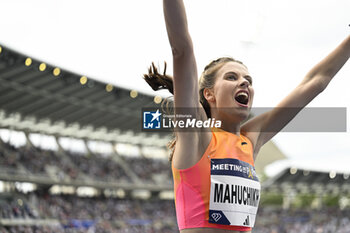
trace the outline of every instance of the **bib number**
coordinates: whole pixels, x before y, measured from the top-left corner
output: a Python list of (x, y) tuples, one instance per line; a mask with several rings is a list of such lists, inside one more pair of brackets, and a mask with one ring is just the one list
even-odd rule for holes
[(254, 225), (260, 197), (260, 191), (261, 187), (254, 167), (248, 163), (235, 159), (211, 159), (211, 184), (209, 210), (209, 222), (219, 224), (240, 226), (249, 227), (253, 227)]

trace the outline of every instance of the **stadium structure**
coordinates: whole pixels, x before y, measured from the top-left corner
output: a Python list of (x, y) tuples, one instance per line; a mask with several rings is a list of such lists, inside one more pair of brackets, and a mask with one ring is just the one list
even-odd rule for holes
[[(160, 108), (162, 97), (148, 95), (97, 81), (89, 77), (67, 71), (19, 53), (0, 44), (0, 232), (177, 232), (175, 212), (173, 204), (172, 181), (166, 145), (172, 138), (171, 133), (142, 131), (142, 108)], [(311, 232), (317, 221), (312, 217), (312, 213), (321, 219), (331, 212), (338, 222), (323, 222), (323, 229), (337, 229), (330, 232), (348, 232), (350, 223), (347, 207), (350, 205), (349, 193), (350, 189), (349, 174), (338, 174), (333, 171), (320, 171), (293, 166), (287, 167), (274, 177), (266, 178), (263, 170), (269, 163), (286, 158), (274, 143), (269, 142), (262, 149), (256, 164), (257, 172), (263, 182), (261, 217), (254, 232)], [(288, 212), (298, 195), (305, 195), (305, 199), (298, 199), (299, 208), (305, 204), (318, 210), (332, 202), (336, 202), (333, 207), (321, 212), (300, 211)], [(282, 231), (281, 221), (291, 229), (298, 229), (298, 223), (306, 225), (312, 230)]]

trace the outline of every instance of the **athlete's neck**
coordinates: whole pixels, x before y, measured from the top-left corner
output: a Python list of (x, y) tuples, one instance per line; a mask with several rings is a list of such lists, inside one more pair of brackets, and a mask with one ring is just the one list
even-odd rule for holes
[(215, 117), (215, 115), (212, 117), (216, 119), (214, 120), (219, 120), (221, 121), (221, 125), (220, 129), (225, 131), (228, 132), (229, 132), (238, 136), (240, 135), (240, 122), (238, 121), (233, 120), (232, 118), (228, 119), (222, 116), (216, 115)]
[(219, 111), (215, 108), (211, 109), (211, 118), (215, 118), (215, 120), (219, 120), (221, 121), (221, 125), (220, 129), (229, 132), (238, 136), (240, 135), (241, 124), (246, 118), (246, 116), (244, 115), (237, 114), (233, 114), (230, 112), (223, 111)]
[(222, 121), (221, 127), (220, 129), (225, 131), (228, 132), (229, 132), (238, 136), (240, 136), (240, 125), (230, 123), (226, 121)]

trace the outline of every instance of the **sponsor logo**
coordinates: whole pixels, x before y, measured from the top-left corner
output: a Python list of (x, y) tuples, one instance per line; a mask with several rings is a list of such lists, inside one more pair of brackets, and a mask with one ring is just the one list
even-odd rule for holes
[(244, 226), (249, 226), (250, 225), (249, 214), (243, 223)]

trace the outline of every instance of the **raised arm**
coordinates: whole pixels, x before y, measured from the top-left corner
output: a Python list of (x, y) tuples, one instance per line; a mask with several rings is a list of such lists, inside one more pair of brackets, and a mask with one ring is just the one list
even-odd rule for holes
[[(206, 119), (206, 114), (199, 101), (198, 78), (197, 71), (197, 67), (194, 54), (192, 41), (189, 33), (188, 28), (184, 4), (182, 0), (163, 0), (164, 15), (166, 24), (166, 27), (172, 51), (173, 59), (173, 78), (174, 90), (175, 112), (177, 114), (187, 114), (198, 119)], [(201, 157), (210, 141), (211, 136), (211, 132), (185, 132), (181, 130), (175, 131), (176, 137), (176, 149), (174, 150), (173, 165), (177, 168), (187, 168), (194, 165)]]
[(192, 53), (192, 43), (190, 35), (188, 29), (187, 18), (184, 5), (183, 0), (163, 0), (163, 8), (166, 26), (167, 31), (169, 40), (172, 50), (174, 56), (178, 56), (182, 54), (188, 50)]
[(310, 70), (300, 84), (284, 99), (272, 110), (266, 113), (256, 117), (247, 122), (242, 128), (252, 139), (256, 145), (256, 154), (262, 145), (268, 141), (292, 120), (303, 107), (304, 107), (313, 99), (324, 90), (332, 79), (350, 57), (350, 36), (348, 36), (342, 43), (325, 58)]
[(315, 66), (309, 71), (301, 84), (302, 85), (306, 83), (311, 83), (315, 82), (315, 85), (319, 87), (321, 93), (326, 88), (329, 83), (336, 74), (342, 67), (350, 57), (350, 36), (348, 36), (340, 45), (325, 58)]
[(173, 57), (174, 95), (175, 107), (191, 107), (195, 108), (199, 107), (198, 86), (198, 79), (196, 63), (194, 54), (192, 41), (188, 29), (187, 19), (184, 4), (182, 0), (163, 0), (163, 6), (164, 14), (168, 36), (172, 51)]

